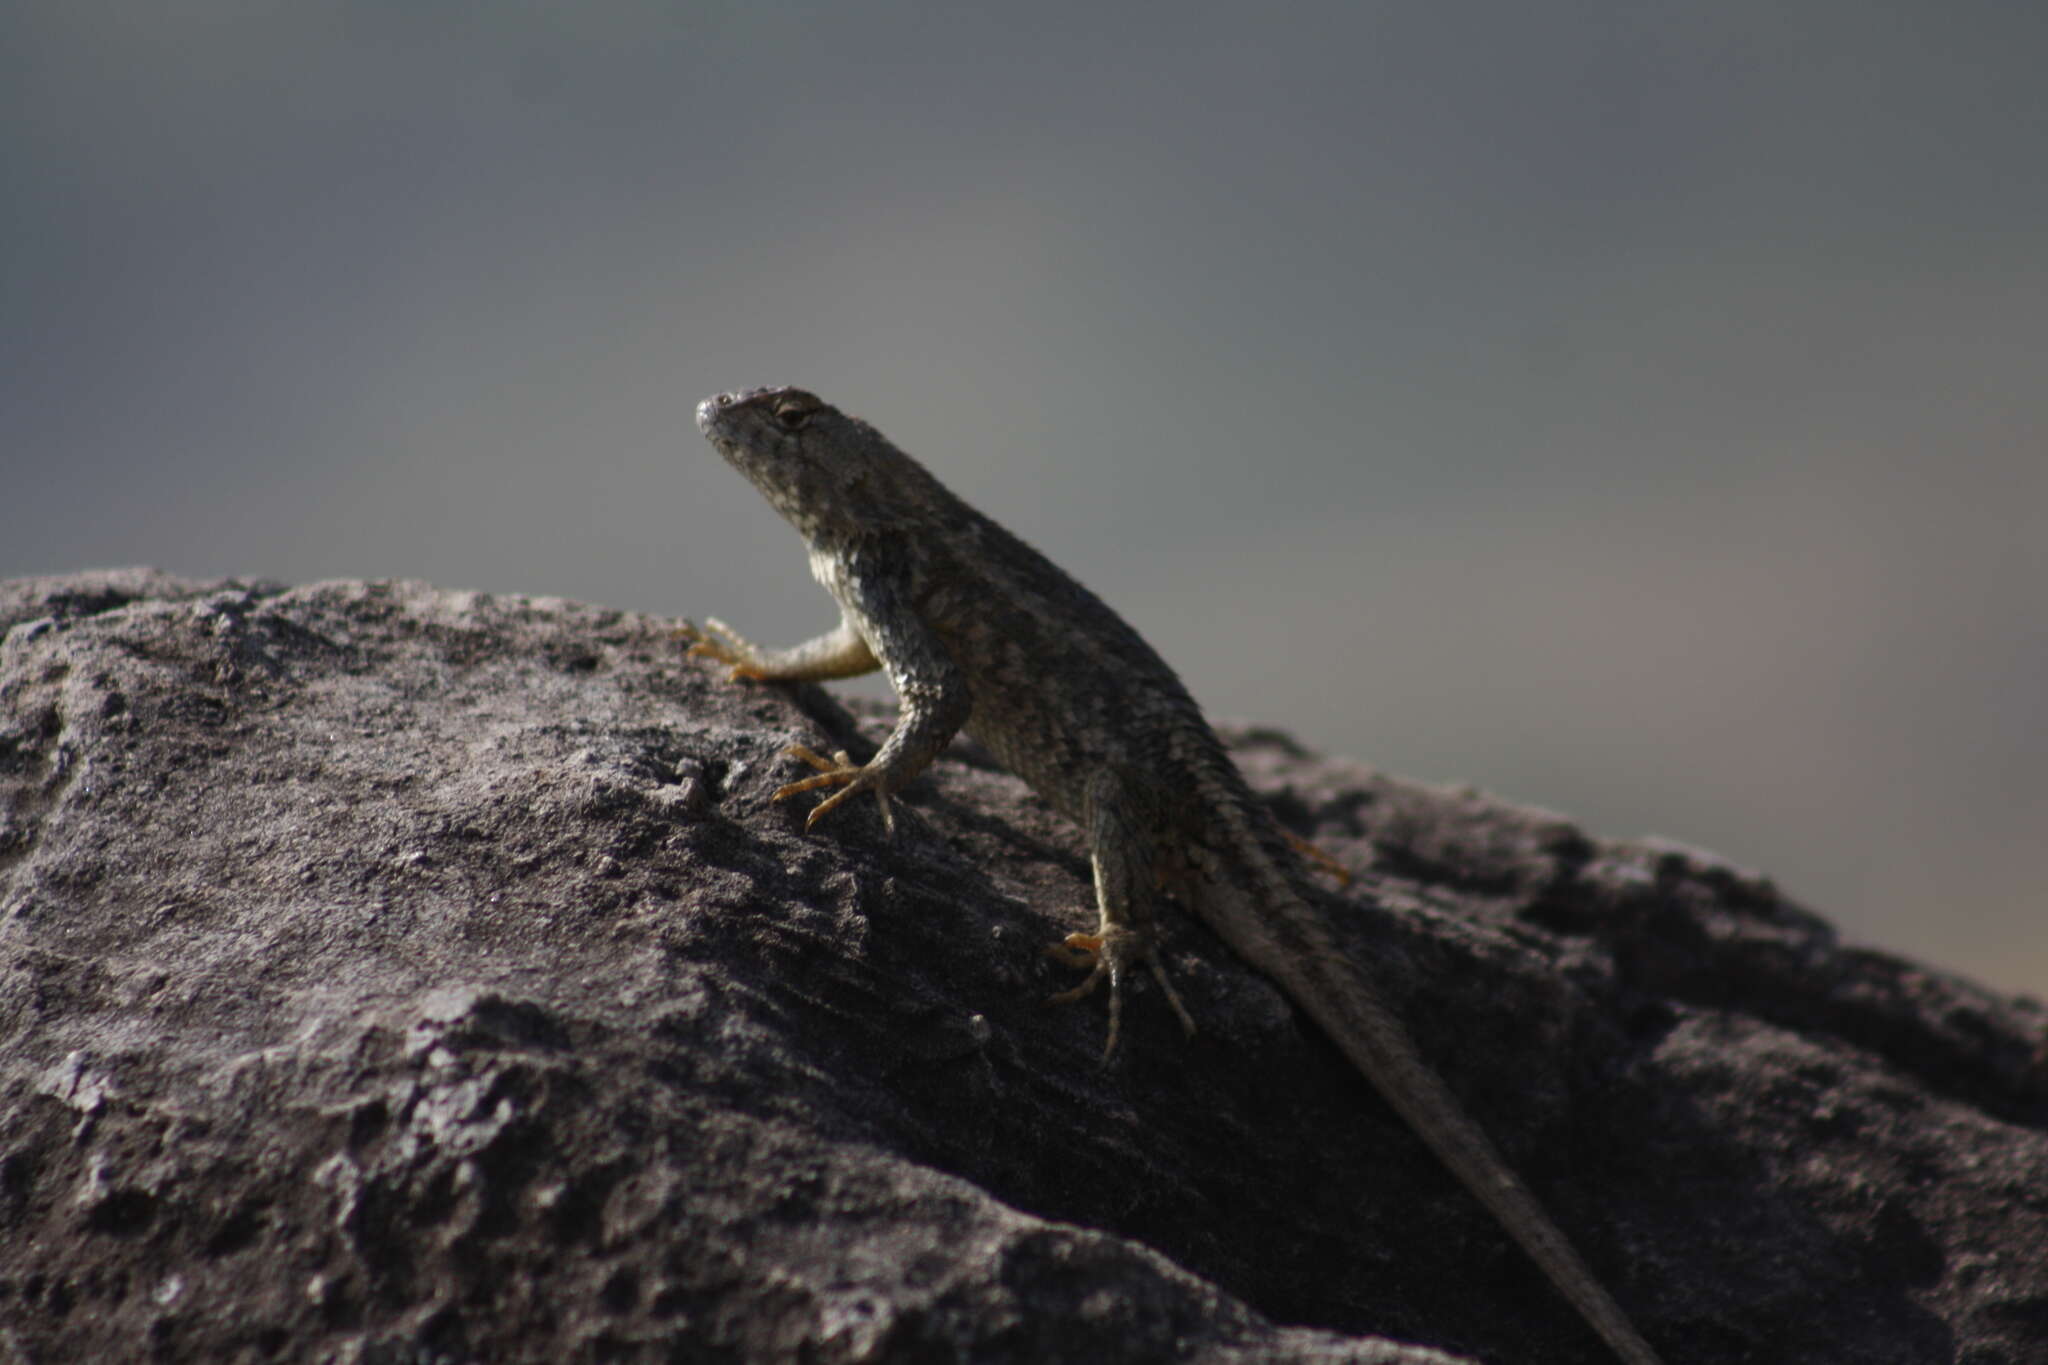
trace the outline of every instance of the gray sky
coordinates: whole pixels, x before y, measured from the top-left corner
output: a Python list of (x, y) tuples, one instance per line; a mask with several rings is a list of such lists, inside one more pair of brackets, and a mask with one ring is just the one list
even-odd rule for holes
[(1316, 748), (1561, 809), (1604, 835), (1669, 834), (1766, 871), (1850, 935), (2038, 994), (2048, 987), (2048, 457), (2048, 8), (2005, 3), (1439, 4), (1223, 7), (865, 5), (28, 3), (0, 9), (0, 576), (146, 561), (185, 574), (390, 577), (730, 619), (761, 639), (790, 642), (833, 621), (793, 536), (694, 433), (690, 406), (720, 388), (798, 381), (868, 418), (1131, 617), (1216, 715), (1286, 725)]

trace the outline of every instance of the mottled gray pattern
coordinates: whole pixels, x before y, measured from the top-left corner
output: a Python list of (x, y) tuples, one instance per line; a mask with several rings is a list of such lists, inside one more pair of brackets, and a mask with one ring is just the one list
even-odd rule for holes
[(795, 388), (769, 388), (716, 396), (698, 407), (698, 424), (717, 449), (756, 486), (809, 543), (813, 573), (842, 606), (841, 627), (794, 650), (762, 651), (720, 626), (729, 643), (698, 646), (747, 678), (801, 681), (885, 669), (903, 705), (897, 728), (871, 761), (828, 774), (842, 788), (812, 818), (861, 790), (888, 796), (918, 774), (963, 725), (1046, 800), (1089, 832), (1100, 918), (1093, 971), (1079, 993), (1105, 978), (1111, 991), (1110, 1048), (1116, 1043), (1120, 987), (1133, 966), (1148, 966), (1172, 996), (1155, 954), (1158, 888), (1165, 887), (1307, 1011), (1533, 1258), (1624, 1361), (1652, 1365), (1658, 1358), (1556, 1226), (1416, 1051), (1405, 1029), (1335, 945), (1284, 834), (1256, 800), (1177, 676), (1124, 620), (1048, 560), (960, 500), (872, 427)]

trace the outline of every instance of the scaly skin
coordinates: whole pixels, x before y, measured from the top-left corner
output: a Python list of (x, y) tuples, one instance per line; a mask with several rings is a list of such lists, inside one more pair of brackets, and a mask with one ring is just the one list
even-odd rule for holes
[(1249, 788), (1179, 679), (1139, 635), (1099, 599), (1006, 530), (967, 506), (872, 427), (795, 388), (766, 388), (715, 397), (698, 406), (698, 424), (709, 440), (805, 538), (813, 573), (841, 605), (840, 626), (788, 651), (764, 651), (712, 620), (691, 651), (731, 665), (733, 677), (769, 681), (825, 680), (885, 669), (902, 704), (895, 731), (866, 765), (793, 750), (819, 773), (778, 790), (776, 799), (832, 785), (839, 788), (811, 811), (806, 827), (862, 790), (886, 802), (964, 728), (1089, 836), (1099, 917), (1097, 933), (1070, 937), (1068, 947), (1090, 976), (1060, 998), (1078, 998), (1107, 980), (1111, 1007), (1105, 1059), (1117, 1046), (1123, 982), (1135, 966), (1150, 969), (1189, 1032), (1194, 1028), (1156, 957), (1158, 888), (1167, 889), (1302, 1007), (1537, 1263), (1624, 1362), (1657, 1365), (1660, 1359), (1416, 1049), (1404, 1028), (1332, 940), (1289, 840)]

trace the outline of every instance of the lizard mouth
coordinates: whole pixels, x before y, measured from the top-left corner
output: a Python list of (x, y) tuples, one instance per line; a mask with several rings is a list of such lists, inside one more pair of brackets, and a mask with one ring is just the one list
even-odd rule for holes
[(707, 437), (718, 433), (731, 434), (734, 411), (747, 407), (751, 401), (783, 390), (772, 386), (759, 388), (722, 392), (704, 400), (697, 405), (695, 412), (698, 427)]

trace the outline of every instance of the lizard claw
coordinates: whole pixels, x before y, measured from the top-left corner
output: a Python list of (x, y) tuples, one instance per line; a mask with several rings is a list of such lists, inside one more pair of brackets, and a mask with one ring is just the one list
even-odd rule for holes
[(1335, 878), (1341, 887), (1349, 887), (1354, 880), (1353, 874), (1337, 859), (1309, 841), (1284, 829), (1282, 834), (1294, 851), (1321, 868)]
[(1105, 1066), (1111, 1061), (1120, 1037), (1122, 986), (1126, 966), (1135, 961), (1145, 962), (1190, 1039), (1198, 1030), (1158, 959), (1148, 934), (1131, 929), (1110, 929), (1098, 934), (1074, 933), (1047, 949), (1049, 955), (1066, 966), (1089, 969), (1089, 975), (1077, 986), (1049, 997), (1046, 1004), (1070, 1003), (1086, 997), (1106, 978), (1110, 992), (1108, 1032), (1101, 1060)]
[(684, 619), (671, 634), (671, 638), (691, 642), (685, 656), (706, 658), (730, 666), (729, 680), (765, 680), (766, 675), (754, 661), (756, 654), (754, 646), (716, 618), (707, 618), (704, 629), (700, 629), (690, 621)]
[(829, 759), (801, 745), (794, 745), (784, 750), (784, 755), (798, 758), (819, 771), (816, 775), (782, 786), (770, 798), (778, 802), (792, 796), (823, 787), (836, 785), (842, 788), (817, 804), (807, 815), (805, 825), (806, 833), (828, 812), (861, 790), (873, 790), (877, 796), (886, 833), (894, 835), (893, 811), (888, 793), (879, 786), (864, 765), (855, 765), (845, 750), (836, 750)]

